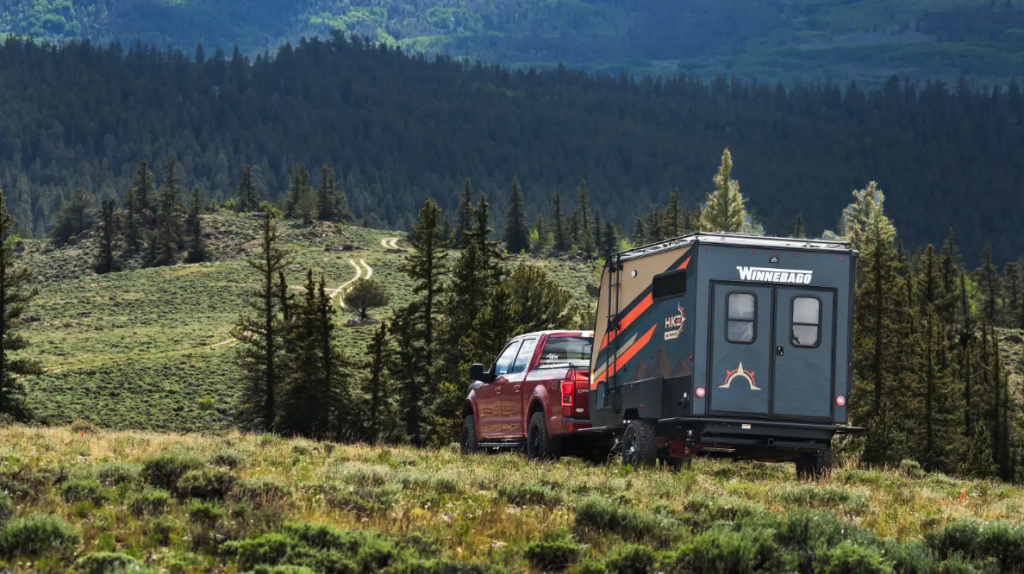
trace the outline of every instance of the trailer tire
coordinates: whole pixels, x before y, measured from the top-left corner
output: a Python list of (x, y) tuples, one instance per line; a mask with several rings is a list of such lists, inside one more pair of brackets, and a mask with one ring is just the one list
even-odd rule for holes
[(530, 420), (527, 433), (527, 457), (533, 460), (543, 460), (557, 458), (561, 455), (560, 441), (556, 438), (549, 436), (544, 413), (540, 411), (533, 414)]
[(629, 422), (623, 435), (622, 444), (622, 456), (623, 463), (635, 467), (651, 467), (656, 465), (658, 454), (658, 449), (655, 425), (651, 421), (637, 420)]
[(474, 454), (479, 450), (476, 432), (475, 419), (471, 413), (464, 420), (459, 438), (459, 444), (461, 453), (465, 455)]
[(801, 459), (796, 462), (796, 466), (798, 478), (804, 479), (815, 480), (828, 477), (831, 473), (832, 459), (832, 452), (830, 447), (816, 452), (804, 455)]

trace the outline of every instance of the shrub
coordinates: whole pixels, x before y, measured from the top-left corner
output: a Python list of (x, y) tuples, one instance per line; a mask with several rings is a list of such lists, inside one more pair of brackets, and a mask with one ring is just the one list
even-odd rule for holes
[(163, 490), (155, 488), (145, 488), (144, 490), (131, 496), (128, 502), (128, 507), (131, 513), (136, 516), (140, 516), (148, 514), (159, 514), (167, 505), (170, 499), (169, 493)]
[(232, 469), (243, 467), (247, 463), (245, 456), (234, 450), (224, 449), (210, 457), (210, 464), (227, 468)]
[(430, 479), (430, 487), (436, 492), (444, 494), (455, 494), (461, 491), (460, 484), (456, 478), (449, 476), (440, 476)]
[(658, 559), (654, 551), (646, 547), (637, 545), (625, 545), (617, 549), (606, 561), (607, 571), (611, 574), (646, 574), (655, 572)]
[(133, 484), (139, 481), (142, 468), (142, 466), (136, 463), (114, 462), (101, 462), (94, 467), (94, 476), (105, 486), (115, 486), (123, 484)]
[(926, 476), (926, 472), (922, 468), (919, 462), (911, 459), (903, 459), (898, 466), (899, 471), (909, 477), (918, 479)]
[(291, 490), (288, 486), (273, 478), (251, 478), (239, 480), (235, 485), (233, 492), (233, 497), (256, 504), (260, 504), (270, 502), (275, 502), (286, 498), (291, 494)]
[(577, 574), (607, 574), (608, 571), (602, 563), (595, 561), (588, 561), (580, 565), (577, 569)]
[(82, 433), (92, 433), (96, 430), (94, 425), (89, 421), (82, 419), (76, 419), (71, 423), (71, 428), (72, 432), (81, 434)]
[(579, 505), (576, 512), (575, 521), (576, 528), (585, 531), (591, 530), (600, 533), (611, 532), (617, 534), (626, 540), (637, 541), (647, 538), (654, 538), (665, 540), (670, 537), (671, 524), (666, 520), (642, 512), (634, 507), (617, 505), (605, 499), (597, 498), (589, 498)]
[(84, 502), (89, 502), (93, 504), (100, 505), (106, 500), (107, 496), (101, 484), (95, 480), (72, 479), (64, 483), (61, 488), (61, 496), (65, 502), (71, 503)]
[(927, 545), (935, 551), (941, 559), (945, 560), (954, 553), (961, 553), (967, 556), (972, 556), (980, 545), (981, 537), (981, 529), (977, 522), (970, 520), (960, 520), (949, 524), (945, 528), (928, 532), (925, 537)]
[(107, 552), (94, 552), (78, 559), (74, 564), (75, 571), (81, 574), (104, 574), (129, 570), (136, 571), (141, 567), (140, 563), (134, 558), (124, 554)]
[(698, 535), (680, 549), (670, 562), (672, 572), (702, 574), (715, 574), (723, 572), (762, 572), (789, 571), (793, 568), (786, 568), (788, 558), (775, 541), (771, 530), (763, 529), (742, 529), (737, 531), (723, 525)]
[(194, 500), (189, 504), (188, 511), (189, 519), (194, 523), (205, 524), (210, 525), (215, 524), (224, 518), (224, 512), (216, 503), (211, 501)]
[(192, 454), (172, 453), (163, 453), (146, 459), (143, 464), (142, 476), (150, 485), (170, 491), (174, 489), (179, 479), (190, 471), (203, 468), (207, 465), (202, 459)]
[(978, 558), (992, 558), (998, 561), (1004, 571), (1008, 571), (1014, 568), (1024, 568), (1024, 528), (1004, 521), (988, 524), (983, 528), (976, 552)]
[(353, 488), (337, 487), (332, 485), (324, 486), (324, 496), (329, 506), (349, 511), (364, 516), (384, 513), (391, 509), (397, 501), (397, 495), (400, 489), (397, 485), (375, 488), (359, 487)]
[(841, 544), (829, 553), (827, 565), (824, 570), (824, 574), (888, 574), (892, 572), (891, 568), (883, 564), (881, 555), (874, 549), (859, 546), (847, 541)]
[(510, 484), (503, 484), (498, 489), (498, 495), (508, 503), (518, 506), (524, 506), (535, 505), (551, 507), (557, 506), (562, 503), (563, 499), (561, 494), (550, 489), (531, 484), (515, 483)]
[(170, 542), (171, 535), (178, 529), (178, 524), (172, 518), (165, 516), (159, 516), (149, 521), (146, 527), (147, 535), (147, 539), (166, 547)]
[(538, 541), (525, 547), (524, 556), (531, 566), (542, 571), (553, 571), (560, 572), (566, 570), (569, 565), (577, 561), (581, 553), (581, 547), (568, 541)]
[(779, 494), (779, 499), (789, 505), (809, 506), (815, 508), (840, 509), (855, 514), (861, 513), (870, 508), (869, 501), (863, 496), (840, 487), (824, 487), (808, 484), (809, 485), (790, 486), (783, 489)]
[(961, 554), (957, 553), (940, 563), (936, 571), (939, 574), (978, 574), (979, 571), (972, 565), (971, 561)]
[(7, 520), (12, 515), (14, 506), (10, 497), (2, 491), (0, 491), (0, 521)]
[(36, 515), (30, 517), (10, 520), (0, 533), (0, 557), (8, 559), (16, 557), (34, 557), (70, 554), (80, 542), (80, 537), (61, 518), (51, 515)]
[(248, 574), (316, 574), (316, 571), (310, 569), (304, 566), (285, 565), (269, 566), (260, 565), (251, 570)]
[(766, 515), (764, 508), (756, 504), (728, 497), (712, 497), (700, 495), (690, 500), (685, 507), (687, 514), (683, 521), (698, 530), (706, 530), (717, 522), (721, 522), (751, 524), (765, 521)]
[(936, 571), (936, 561), (934, 553), (920, 541), (916, 541), (903, 544), (891, 539), (886, 541), (885, 554), (896, 572), (900, 574), (928, 574)]
[(197, 498), (205, 500), (222, 500), (232, 488), (236, 480), (229, 470), (215, 467), (213, 468), (205, 467), (200, 469), (191, 470), (182, 475), (177, 482), (174, 490), (176, 495), (183, 498)]

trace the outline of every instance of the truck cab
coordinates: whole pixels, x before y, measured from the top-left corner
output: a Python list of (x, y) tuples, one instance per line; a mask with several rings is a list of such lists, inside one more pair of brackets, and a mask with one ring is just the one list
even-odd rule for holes
[(482, 449), (525, 448), (530, 458), (550, 458), (559, 456), (564, 452), (585, 452), (598, 441), (595, 436), (580, 436), (579, 431), (590, 428), (588, 393), (593, 332), (577, 331), (543, 331), (521, 335), (512, 339), (501, 351), (487, 370), (480, 363), (470, 367), (470, 383), (462, 412), (463, 418), (459, 441), (462, 452), (468, 454)]

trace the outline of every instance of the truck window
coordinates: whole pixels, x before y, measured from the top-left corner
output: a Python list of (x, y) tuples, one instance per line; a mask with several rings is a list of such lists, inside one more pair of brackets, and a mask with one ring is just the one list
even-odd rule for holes
[(589, 365), (592, 351), (593, 337), (548, 337), (540, 357), (538, 366), (553, 365), (564, 365), (568, 363), (578, 365)]
[(820, 302), (817, 298), (809, 297), (797, 297), (793, 299), (792, 312), (791, 342), (794, 346), (803, 347), (817, 347), (820, 341), (819, 331), (820, 323)]
[(510, 374), (516, 374), (524, 372), (527, 368), (532, 357), (537, 343), (537, 338), (524, 340), (517, 356)]
[(507, 375), (511, 368), (521, 343), (520, 341), (515, 341), (507, 346), (496, 361), (494, 367), (494, 375), (497, 376)]
[(726, 340), (731, 343), (749, 344), (755, 342), (756, 324), (756, 299), (754, 295), (749, 293), (732, 293), (728, 295), (727, 314), (727, 327)]

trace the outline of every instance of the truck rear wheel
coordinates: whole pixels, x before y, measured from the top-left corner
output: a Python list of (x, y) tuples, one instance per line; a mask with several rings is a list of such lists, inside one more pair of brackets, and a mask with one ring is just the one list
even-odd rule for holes
[(623, 463), (635, 467), (651, 467), (657, 463), (658, 449), (655, 425), (650, 421), (629, 421), (623, 436), (622, 443), (622, 451)]
[(459, 438), (459, 443), (461, 454), (472, 454), (478, 451), (478, 443), (475, 425), (475, 420), (472, 413), (464, 419)]
[(527, 437), (527, 454), (530, 459), (538, 460), (554, 458), (558, 458), (561, 453), (560, 444), (558, 440), (550, 436), (547, 429), (545, 417), (543, 412), (537, 412), (532, 415), (528, 428)]

